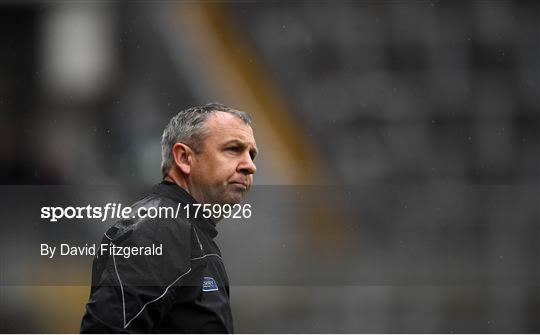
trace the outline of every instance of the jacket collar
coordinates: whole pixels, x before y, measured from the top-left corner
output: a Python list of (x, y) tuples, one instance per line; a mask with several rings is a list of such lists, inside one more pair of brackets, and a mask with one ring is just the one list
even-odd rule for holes
[[(169, 181), (164, 180), (157, 184), (153, 186), (153, 193), (170, 198), (176, 202), (182, 204), (182, 207), (187, 204), (190, 205), (198, 203), (188, 192), (181, 187), (174, 183)], [(197, 218), (190, 218), (189, 221), (194, 222), (197, 226), (199, 228), (209, 235), (212, 239), (216, 237), (218, 233), (216, 229), (216, 223), (210, 219), (206, 219), (202, 216)]]

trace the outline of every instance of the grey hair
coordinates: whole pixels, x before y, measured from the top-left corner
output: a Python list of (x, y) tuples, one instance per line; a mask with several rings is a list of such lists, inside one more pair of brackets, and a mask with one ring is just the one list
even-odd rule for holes
[(230, 113), (243, 121), (246, 125), (251, 126), (252, 121), (250, 117), (247, 113), (233, 109), (223, 104), (214, 102), (201, 106), (192, 107), (181, 111), (176, 115), (172, 117), (163, 132), (161, 139), (162, 156), (161, 169), (162, 175), (165, 177), (173, 165), (174, 161), (172, 154), (172, 148), (174, 144), (180, 142), (189, 146), (197, 153), (202, 152), (202, 144), (204, 139), (207, 134), (204, 125), (210, 115), (220, 112)]

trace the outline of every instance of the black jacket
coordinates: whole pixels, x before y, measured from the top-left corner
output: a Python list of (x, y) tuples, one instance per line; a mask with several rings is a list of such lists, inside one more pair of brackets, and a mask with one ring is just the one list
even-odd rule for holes
[[(233, 325), (229, 299), (229, 283), (219, 248), (213, 240), (217, 234), (215, 223), (208, 219), (187, 219), (182, 210), (178, 218), (160, 219), (136, 218), (128, 220), (120, 220), (105, 233), (101, 243), (118, 247), (131, 247), (162, 246), (162, 255), (137, 255), (126, 258), (122, 255), (97, 252), (93, 262), (91, 293), (81, 325), (81, 332), (128, 332), (145, 333), (150, 332), (233, 333)], [(134, 214), (139, 208), (162, 207), (176, 208), (178, 203), (185, 204), (192, 204), (196, 201), (185, 191), (174, 183), (164, 181), (155, 186), (152, 194), (132, 206)]]

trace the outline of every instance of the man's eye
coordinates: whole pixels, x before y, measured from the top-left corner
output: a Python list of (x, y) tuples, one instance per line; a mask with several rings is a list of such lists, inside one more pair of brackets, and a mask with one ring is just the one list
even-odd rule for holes
[(225, 150), (229, 151), (234, 152), (239, 152), (240, 150), (240, 148), (236, 147), (230, 147)]

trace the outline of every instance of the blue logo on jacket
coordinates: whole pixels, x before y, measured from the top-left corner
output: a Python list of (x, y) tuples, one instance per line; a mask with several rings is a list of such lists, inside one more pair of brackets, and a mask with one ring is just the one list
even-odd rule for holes
[(204, 276), (203, 281), (202, 291), (205, 292), (217, 291), (218, 289), (218, 287), (215, 281), (212, 277), (205, 277)]

